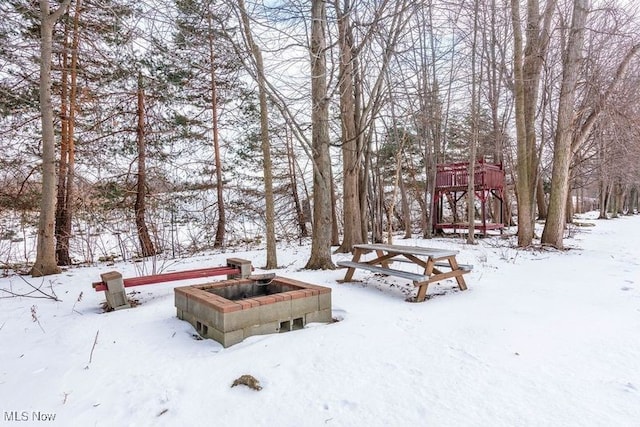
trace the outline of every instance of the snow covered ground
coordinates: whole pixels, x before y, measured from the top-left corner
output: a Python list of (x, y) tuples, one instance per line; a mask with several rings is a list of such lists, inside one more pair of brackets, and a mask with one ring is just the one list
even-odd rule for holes
[[(592, 220), (594, 227), (579, 227), (567, 241), (570, 251), (515, 250), (508, 239), (489, 238), (472, 247), (460, 239), (399, 240), (395, 243), (457, 249), (459, 262), (474, 265), (474, 271), (465, 277), (470, 290), (460, 293), (452, 280), (429, 288), (430, 299), (423, 303), (406, 303), (407, 294), (416, 291), (404, 279), (379, 277), (364, 271), (355, 272), (361, 283), (337, 284), (345, 271), (304, 271), (310, 247), (288, 246), (279, 248), (279, 274), (332, 288), (334, 324), (309, 324), (305, 329), (287, 333), (253, 337), (226, 349), (213, 340), (196, 340), (191, 325), (176, 318), (173, 298), (174, 282), (133, 288), (141, 304), (132, 309), (102, 314), (100, 304), (105, 298), (90, 287), (102, 272), (116, 269), (128, 277), (141, 273), (141, 264), (124, 263), (90, 268), (76, 268), (44, 279), (9, 277), (0, 279), (0, 289), (22, 294), (31, 291), (25, 280), (47, 292), (53, 290), (62, 301), (0, 296), (0, 425), (123, 426), (640, 426), (640, 215), (607, 221)], [(163, 264), (164, 272), (224, 264), (227, 256), (250, 258), (257, 267), (264, 265), (265, 253), (259, 251), (203, 255)], [(242, 374), (254, 375), (264, 388), (260, 391), (230, 385)], [(349, 259), (348, 255), (335, 255), (334, 260)]]

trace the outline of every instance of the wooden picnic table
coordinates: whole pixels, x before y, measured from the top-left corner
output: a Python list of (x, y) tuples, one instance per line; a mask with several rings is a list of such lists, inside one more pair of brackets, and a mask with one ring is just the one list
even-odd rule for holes
[[(449, 278), (455, 278), (460, 290), (466, 290), (467, 288), (463, 275), (470, 272), (474, 268), (470, 265), (458, 265), (456, 257), (459, 251), (415, 246), (389, 245), (383, 244), (358, 244), (353, 246), (353, 257), (351, 261), (339, 261), (337, 265), (348, 269), (342, 282), (351, 282), (356, 269), (362, 269), (388, 275), (402, 277), (413, 281), (414, 285), (419, 288), (416, 301), (421, 302), (425, 300), (429, 284)], [(423, 270), (421, 274), (408, 271), (390, 268), (390, 264), (394, 262), (401, 262), (410, 263), (418, 266)], [(377, 257), (371, 260), (361, 261), (362, 255), (375, 252)], [(449, 271), (441, 270), (443, 267)]]

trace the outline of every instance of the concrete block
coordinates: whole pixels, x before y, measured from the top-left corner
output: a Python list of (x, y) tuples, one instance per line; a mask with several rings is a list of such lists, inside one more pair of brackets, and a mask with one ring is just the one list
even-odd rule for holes
[(320, 310), (331, 309), (331, 292), (327, 292), (329, 293), (320, 293), (318, 296), (318, 309)]
[(286, 301), (281, 301), (271, 304), (265, 305), (261, 305), (259, 309), (259, 317), (260, 323), (265, 322), (265, 323), (270, 322), (278, 321), (282, 319), (289, 319), (291, 316), (291, 300), (284, 300)]
[(196, 300), (189, 299), (189, 312), (197, 319), (207, 324), (215, 327), (222, 330), (223, 319), (223, 315), (218, 310), (212, 309), (209, 305), (204, 302)]
[(106, 283), (107, 289), (105, 295), (108, 305), (115, 310), (117, 310), (131, 307), (126, 294), (122, 274), (116, 271), (109, 272), (101, 273), (101, 280)]
[(238, 258), (227, 258), (227, 266), (237, 268), (241, 271), (239, 275), (229, 275), (227, 279), (242, 278), (246, 278), (250, 276), (252, 271), (251, 261)]
[(303, 298), (293, 299), (291, 301), (291, 317), (298, 317), (310, 312), (318, 311), (318, 295), (314, 296), (308, 296)]
[(328, 323), (333, 322), (331, 308), (309, 313), (307, 313), (305, 317), (306, 323)]
[(220, 340), (210, 334), (210, 338), (214, 339), (220, 343), (226, 348), (232, 345), (242, 342), (245, 337), (243, 329), (240, 330), (225, 332), (224, 333), (214, 329), (212, 331), (215, 335), (220, 335)]
[(174, 291), (174, 303), (176, 308), (183, 310), (188, 310), (188, 301), (187, 296), (183, 293)]
[(227, 332), (246, 328), (260, 323), (260, 307), (236, 311), (230, 313), (226, 313), (221, 317), (221, 321), (218, 323), (220, 331)]
[(281, 322), (277, 321), (278, 322), (273, 322), (256, 325), (250, 326), (244, 329), (244, 335), (245, 337), (257, 335), (262, 335), (276, 333), (280, 331)]

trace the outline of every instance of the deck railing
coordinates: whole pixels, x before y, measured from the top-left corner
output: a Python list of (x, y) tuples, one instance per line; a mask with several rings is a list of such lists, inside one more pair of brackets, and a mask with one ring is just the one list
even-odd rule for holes
[[(443, 189), (468, 186), (469, 174), (469, 162), (460, 162), (462, 163), (442, 164), (437, 165), (436, 184), (436, 189)], [(504, 187), (504, 172), (501, 165), (479, 162), (475, 165), (474, 178), (474, 187), (478, 187), (496, 189)]]

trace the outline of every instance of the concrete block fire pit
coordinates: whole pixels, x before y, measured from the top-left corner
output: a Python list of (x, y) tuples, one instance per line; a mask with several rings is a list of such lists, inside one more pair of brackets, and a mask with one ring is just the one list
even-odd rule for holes
[(265, 280), (237, 279), (199, 285), (174, 288), (177, 317), (194, 325), (200, 336), (213, 339), (227, 347), (240, 342), (245, 338), (250, 336), (283, 332), (304, 328), (307, 323), (318, 322), (327, 323), (332, 321), (331, 304), (331, 289), (286, 278), (276, 276)]

